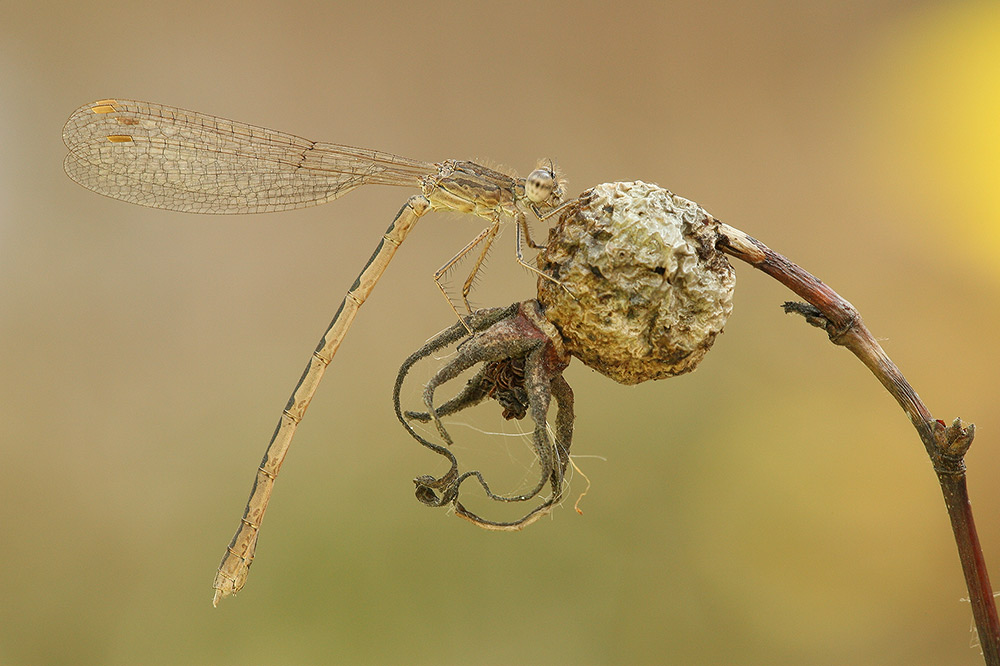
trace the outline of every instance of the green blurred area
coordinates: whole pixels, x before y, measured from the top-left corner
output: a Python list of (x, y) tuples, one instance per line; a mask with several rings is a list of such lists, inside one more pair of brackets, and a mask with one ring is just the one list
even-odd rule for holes
[[(618, 386), (577, 363), (566, 372), (577, 396), (576, 463), (592, 482), (577, 514), (572, 505), (588, 483), (575, 474), (564, 506), (520, 534), (486, 533), (413, 500), (413, 476), (441, 472), (439, 458), (417, 446), (395, 422), (389, 399), (400, 361), (454, 317), (429, 276), (482, 228), (457, 216), (426, 216), (400, 252), (336, 357), (282, 470), (246, 590), (213, 610), (211, 582), (281, 407), (337, 305), (408, 191), (373, 188), (320, 208), (273, 215), (215, 218), (141, 209), (91, 195), (62, 175), (61, 124), (82, 103), (118, 95), (192, 108), (314, 138), (387, 150), (420, 159), (478, 159), (528, 172), (540, 156), (556, 158), (575, 193), (599, 182), (642, 179), (666, 186), (802, 264), (850, 300), (938, 418), (974, 420), (979, 433), (968, 459), (972, 497), (988, 562), (1000, 551), (996, 386), (1000, 224), (1000, 10), (991, 2), (546, 3), (283, 4), (136, 3), (123, 10), (40, 2), (11, 7), (0, 29), (0, 211), (0, 448), (6, 468), (0, 494), (0, 664), (977, 664), (969, 605), (940, 492), (917, 436), (893, 401), (853, 357), (777, 307), (792, 294), (740, 264), (735, 310), (724, 335), (695, 374), (635, 387)], [(490, 407), (452, 421), (458, 454), (515, 489), (535, 481), (527, 445), (516, 429)], [(480, 306), (531, 298), (534, 280), (515, 264), (509, 230), (496, 246), (475, 297)], [(403, 398), (416, 407), (432, 362), (416, 370)]]

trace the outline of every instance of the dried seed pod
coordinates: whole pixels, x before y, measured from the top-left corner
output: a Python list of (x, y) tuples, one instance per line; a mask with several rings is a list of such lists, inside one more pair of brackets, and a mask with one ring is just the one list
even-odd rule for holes
[(641, 182), (601, 184), (587, 191), (563, 213), (538, 258), (538, 269), (553, 280), (538, 277), (538, 297), (548, 318), (559, 328), (568, 351), (592, 368), (621, 383), (632, 384), (693, 371), (723, 329), (731, 311), (736, 272), (716, 246), (719, 222), (699, 206), (657, 186)]

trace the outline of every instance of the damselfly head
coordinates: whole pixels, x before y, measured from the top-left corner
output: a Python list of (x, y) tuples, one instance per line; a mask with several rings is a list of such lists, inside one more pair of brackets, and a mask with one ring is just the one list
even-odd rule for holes
[(547, 160), (538, 165), (527, 177), (524, 184), (526, 198), (533, 204), (553, 207), (560, 204), (564, 195), (565, 181), (558, 172), (552, 162)]

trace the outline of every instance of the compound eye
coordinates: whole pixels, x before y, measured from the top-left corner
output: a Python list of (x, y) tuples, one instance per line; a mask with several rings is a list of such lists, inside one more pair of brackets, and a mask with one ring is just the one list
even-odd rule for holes
[(530, 173), (526, 179), (525, 184), (525, 194), (529, 201), (536, 204), (546, 203), (552, 195), (558, 185), (554, 173), (549, 169), (543, 168), (539, 168)]

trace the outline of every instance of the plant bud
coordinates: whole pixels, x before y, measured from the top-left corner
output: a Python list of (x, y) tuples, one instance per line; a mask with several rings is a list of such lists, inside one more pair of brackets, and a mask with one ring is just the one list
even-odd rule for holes
[(716, 248), (719, 222), (698, 205), (657, 186), (637, 181), (628, 183), (604, 183), (585, 192), (560, 217), (538, 259), (538, 270), (553, 279), (538, 278), (538, 296), (547, 318), (559, 328), (568, 351), (590, 367), (625, 385), (682, 374), (694, 370), (722, 330), (732, 310), (735, 273), (724, 254)]

